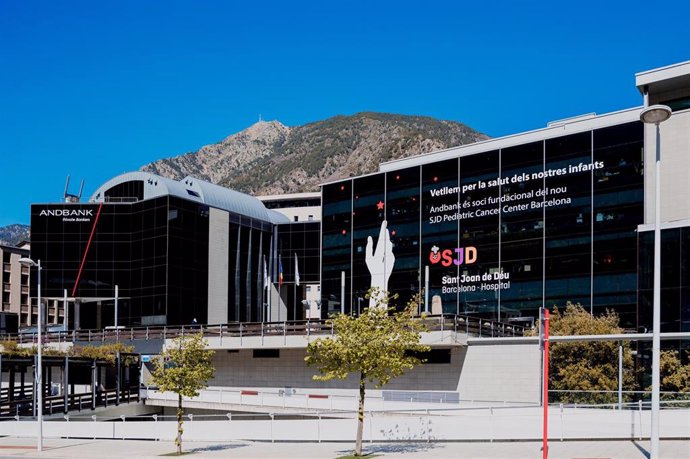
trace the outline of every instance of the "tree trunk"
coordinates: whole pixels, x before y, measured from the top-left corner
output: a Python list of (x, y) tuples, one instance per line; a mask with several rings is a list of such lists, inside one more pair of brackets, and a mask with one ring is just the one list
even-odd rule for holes
[(359, 389), (358, 417), (357, 433), (356, 438), (355, 456), (362, 456), (362, 443), (364, 423), (364, 411), (365, 389), (365, 372), (360, 372)]
[(183, 430), (182, 428), (183, 420), (182, 395), (178, 395), (177, 420), (177, 435), (175, 443), (177, 447), (177, 453), (178, 455), (182, 454), (182, 436)]

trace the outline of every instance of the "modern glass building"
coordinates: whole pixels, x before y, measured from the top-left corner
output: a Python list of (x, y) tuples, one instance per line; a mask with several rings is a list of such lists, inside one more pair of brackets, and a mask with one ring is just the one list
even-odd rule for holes
[[(469, 314), (493, 319), (529, 323), (538, 317), (538, 307), (578, 303), (596, 314), (611, 309), (620, 315), (622, 326), (630, 330), (651, 328), (651, 296), (653, 244), (649, 224), (654, 218), (654, 177), (644, 165), (654, 163), (655, 131), (640, 121), (641, 107), (598, 116), (593, 114), (551, 123), (543, 129), (382, 164), (378, 173), (322, 185), (322, 314), (357, 311), (376, 274), (369, 268), (367, 244), (373, 247), (389, 236), (393, 252), (384, 263), (391, 271), (387, 289), (400, 295), (399, 306), (414, 294), (421, 294), (428, 312)], [(668, 103), (673, 110), (672, 120), (662, 127), (662, 219), (675, 228), (664, 230), (662, 314), (663, 331), (690, 331), (690, 277), (687, 270), (690, 242), (685, 238), (690, 219), (690, 138), (690, 109), (690, 62), (639, 74), (636, 81), (646, 104)]]
[[(163, 325), (201, 323), (252, 322), (272, 319), (279, 320), (302, 318), (304, 310), (287, 307), (288, 299), (301, 299), (303, 287), (296, 286), (294, 277), (295, 263), (300, 264), (302, 284), (318, 283), (318, 222), (292, 224), (286, 216), (268, 209), (256, 198), (189, 177), (178, 182), (143, 172), (133, 172), (116, 177), (97, 189), (88, 204), (37, 204), (32, 206), (32, 258), (42, 260), (44, 270), (43, 296), (60, 300), (66, 295), (70, 303), (69, 328), (99, 328), (115, 325), (115, 296), (118, 301), (118, 325)], [(287, 266), (280, 281), (281, 264)]]
[(406, 298), (412, 293), (421, 292), (428, 283), (429, 310), (435, 313), (477, 314), (496, 319), (535, 317), (540, 306), (574, 301), (598, 311), (613, 307), (620, 313), (626, 326), (635, 327), (637, 296), (637, 227), (643, 220), (643, 126), (639, 120), (496, 148), (487, 141), (484, 150), (466, 155), (460, 150), (454, 158), (432, 161), (424, 157), (376, 174), (323, 186), (323, 295), (340, 292), (341, 271), (346, 271), (346, 305), (355, 305), (371, 286), (370, 274), (364, 260), (367, 237), (376, 237), (385, 219), (394, 248), (395, 262), (388, 289)]
[(651, 328), (651, 225), (654, 221), (654, 169), (656, 130), (640, 122), (642, 107), (658, 103), (669, 104), (674, 115), (662, 125), (661, 218), (664, 223), (662, 294), (662, 330), (690, 332), (690, 243), (687, 239), (690, 217), (690, 61), (636, 75), (644, 106), (602, 115), (592, 114), (555, 122), (542, 129), (381, 164), (378, 172), (322, 185), (319, 223), (318, 196), (264, 197), (265, 201), (189, 177), (176, 181), (141, 172), (123, 174), (100, 186), (88, 203), (32, 205), (31, 257), (43, 260), (45, 296), (57, 300), (68, 296), (70, 328), (98, 328), (115, 324), (115, 287), (118, 291), (118, 325), (147, 325), (273, 321), (313, 318), (318, 304), (322, 318), (334, 312), (358, 313), (370, 303), (364, 296), (373, 285), (400, 295), (397, 306), (418, 293), (423, 299), (423, 308), (433, 314), (456, 313), (527, 324), (536, 319), (539, 307), (578, 303), (596, 314), (610, 308), (618, 313), (626, 330)]

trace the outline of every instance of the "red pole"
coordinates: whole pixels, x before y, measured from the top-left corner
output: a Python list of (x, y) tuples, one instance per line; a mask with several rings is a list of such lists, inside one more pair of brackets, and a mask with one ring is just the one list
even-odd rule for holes
[(544, 320), (543, 324), (544, 328), (544, 335), (543, 378), (543, 443), (542, 447), (543, 455), (543, 459), (548, 459), (548, 399), (549, 383), (548, 385), (549, 378), (549, 312), (546, 308), (544, 311)]

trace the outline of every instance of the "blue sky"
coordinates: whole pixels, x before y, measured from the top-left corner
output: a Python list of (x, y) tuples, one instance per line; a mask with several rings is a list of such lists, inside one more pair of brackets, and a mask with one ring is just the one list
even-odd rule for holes
[[(664, 1), (664, 17), (656, 18), (649, 2), (407, 2), (339, 1), (325, 2), (135, 1), (101, 2), (0, 0), (0, 167), (4, 199), (0, 200), (0, 225), (29, 222), (29, 205), (33, 202), (55, 202), (61, 198), (66, 174), (72, 174), (74, 191), (84, 177), (86, 196), (108, 178), (152, 161), (198, 149), (251, 125), (260, 116), (294, 126), (340, 114), (373, 111), (426, 115), (463, 122), (493, 137), (546, 126), (548, 121), (590, 112), (604, 113), (641, 104), (641, 99), (634, 86), (634, 73), (690, 59), (690, 43), (681, 19), (690, 16), (689, 2)], [(657, 41), (640, 40), (643, 29)]]

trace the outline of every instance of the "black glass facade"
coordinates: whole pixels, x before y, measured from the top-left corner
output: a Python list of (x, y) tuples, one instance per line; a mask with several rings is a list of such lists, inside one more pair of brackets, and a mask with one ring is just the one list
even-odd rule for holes
[[(661, 229), (661, 320), (660, 324), (661, 332), (690, 332), (690, 227)], [(654, 239), (654, 230), (639, 232), (638, 237), (639, 271), (638, 275), (639, 295), (638, 311), (640, 331), (652, 330), (653, 298)], [(686, 348), (690, 348), (690, 341), (681, 341)]]
[(300, 222), (298, 223), (280, 224), (276, 226), (276, 230), (278, 263), (276, 268), (278, 271), (272, 279), (279, 279), (281, 265), (283, 277), (282, 288), (279, 281), (277, 285), (285, 299), (287, 316), (285, 320), (302, 320), (306, 318), (303, 301), (306, 297), (306, 285), (319, 285), (320, 271), (320, 258), (319, 254), (320, 222)]
[(272, 263), (271, 249), (272, 245), (273, 226), (269, 223), (243, 216), (230, 214), (228, 265), (228, 300), (229, 310), (228, 317), (230, 322), (256, 322), (264, 320), (264, 305), (266, 301), (263, 274), (263, 264), (266, 259), (267, 271)]
[[(80, 301), (78, 318), (70, 317), (70, 328), (99, 328), (114, 325), (114, 308), (115, 286), (118, 286), (118, 325), (161, 325), (190, 324), (195, 318), (198, 323), (207, 323), (209, 307), (209, 274), (211, 242), (210, 207), (203, 203), (168, 195), (142, 200), (141, 180), (117, 184), (105, 193), (109, 201), (99, 204), (32, 205), (31, 257), (41, 260), (44, 274), (43, 296), (62, 298), (65, 292)], [(301, 291), (295, 290), (295, 257), (297, 257), (301, 282), (305, 284), (318, 284), (320, 275), (319, 256), (320, 224), (315, 222), (278, 225), (228, 211), (227, 248), (221, 255), (221, 266), (227, 266), (227, 321), (252, 322), (266, 320), (267, 291), (264, 276), (264, 266), (279, 290), (279, 259), (283, 264), (285, 285), (294, 289), (285, 297), (291, 315), (288, 319), (301, 319), (304, 311), (291, 305)]]
[(387, 289), (401, 295), (400, 305), (428, 283), (429, 312), (464, 313), (497, 319), (531, 320), (541, 306), (563, 305), (567, 301), (577, 302), (596, 313), (610, 307), (620, 313), (623, 326), (633, 330), (637, 325), (637, 228), (643, 221), (643, 123), (634, 122), (552, 138), (334, 183), (322, 186), (322, 298), (324, 315), (340, 309), (342, 272), (345, 280), (344, 290), (345, 312), (358, 308), (358, 299), (371, 287), (371, 278), (364, 259), (367, 237), (377, 238), (382, 221), (387, 221), (396, 262)]

